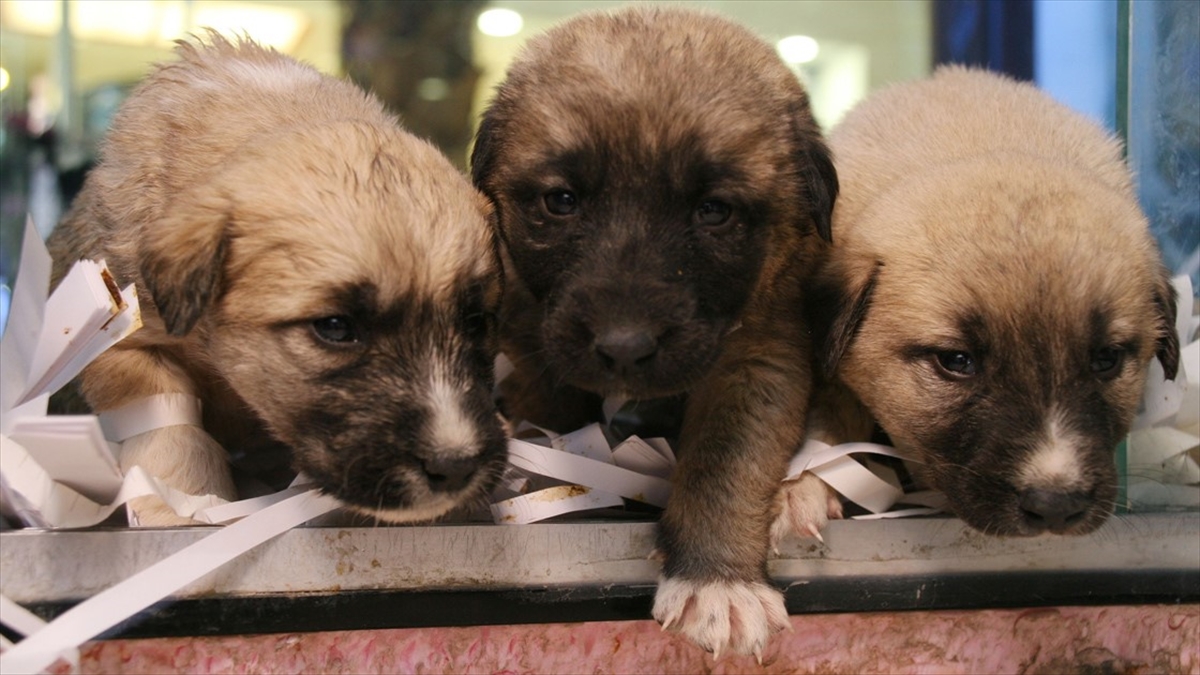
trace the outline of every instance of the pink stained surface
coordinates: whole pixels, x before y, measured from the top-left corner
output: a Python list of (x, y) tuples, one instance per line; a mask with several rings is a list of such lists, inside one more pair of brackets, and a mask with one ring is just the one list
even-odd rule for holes
[(1200, 605), (1169, 606), (1066, 607), (1039, 609), (833, 614), (792, 616), (792, 632), (774, 637), (760, 667), (752, 657), (724, 657), (719, 661), (650, 621), (323, 632), (219, 637), (115, 640), (90, 644), (83, 649), (82, 673), (617, 673), (1054, 673), (1073, 672), (1200, 675)]

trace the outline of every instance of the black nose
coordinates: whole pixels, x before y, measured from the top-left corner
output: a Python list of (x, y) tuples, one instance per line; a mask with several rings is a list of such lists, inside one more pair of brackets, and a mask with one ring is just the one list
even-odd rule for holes
[(421, 465), (426, 475), (430, 488), (435, 491), (448, 492), (460, 490), (468, 484), (476, 469), (476, 463), (474, 458), (450, 458), (436, 457), (429, 459), (423, 459)]
[(1079, 493), (1067, 493), (1036, 489), (1028, 489), (1020, 493), (1019, 505), (1028, 524), (1040, 530), (1062, 531), (1082, 520), (1090, 503), (1086, 495)]
[(638, 327), (623, 327), (608, 330), (596, 336), (593, 344), (599, 358), (607, 369), (620, 372), (629, 370), (646, 365), (658, 351), (658, 338), (648, 330)]

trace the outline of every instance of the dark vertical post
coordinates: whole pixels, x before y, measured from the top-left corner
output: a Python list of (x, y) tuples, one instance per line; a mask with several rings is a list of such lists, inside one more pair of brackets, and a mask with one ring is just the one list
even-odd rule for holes
[(477, 16), (486, 3), (482, 0), (459, 0), (452, 2), (436, 2), (428, 0), (341, 0), (347, 16), (343, 36), (342, 54), (345, 73), (360, 86), (375, 93), (402, 121), (406, 129), (434, 143), (460, 168), (464, 168), (472, 130), (471, 110), (479, 73), (473, 62), (472, 37)]
[(1033, 0), (937, 0), (933, 3), (934, 41), (934, 64), (955, 63), (985, 67), (993, 71), (1003, 72), (1023, 80), (1032, 80), (1034, 75)]

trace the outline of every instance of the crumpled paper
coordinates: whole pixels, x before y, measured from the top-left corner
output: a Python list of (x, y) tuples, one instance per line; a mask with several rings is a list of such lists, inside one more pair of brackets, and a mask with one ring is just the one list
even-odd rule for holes
[(1200, 338), (1200, 315), (1195, 310), (1194, 291), (1189, 276), (1181, 275), (1172, 280), (1179, 302), (1175, 329), (1181, 346), (1178, 373), (1173, 381), (1166, 379), (1161, 365), (1155, 358), (1149, 366), (1141, 409), (1127, 440), (1125, 459), (1127, 477), (1124, 506), (1132, 511), (1200, 508)]
[[(0, 437), (4, 445), (0, 475), (0, 509), (31, 526), (57, 526), (56, 516), (74, 513), (77, 507), (111, 499), (119, 492), (122, 479), (111, 445), (104, 438), (96, 416), (46, 416), (48, 396), (76, 376), (95, 357), (142, 326), (135, 287), (119, 288), (103, 262), (80, 261), (72, 267), (51, 296), (49, 289), (51, 259), (30, 218), (26, 224), (21, 263), (5, 333), (0, 345)], [(73, 526), (81, 523), (68, 517)]]
[(286, 490), (264, 497), (228, 503), (211, 495), (185, 495), (136, 467), (122, 476), (116, 457), (121, 440), (169, 424), (200, 424), (199, 401), (187, 396), (167, 395), (149, 397), (102, 415), (47, 416), (48, 395), (72, 379), (94, 358), (141, 326), (134, 286), (119, 289), (103, 262), (83, 261), (74, 266), (52, 295), (48, 293), (51, 258), (31, 222), (27, 222), (20, 270), (0, 351), (0, 502), (5, 514), (33, 527), (70, 528), (97, 525), (132, 498), (155, 493), (182, 515), (213, 524), (241, 519), (79, 605), (48, 624), (0, 595), (0, 622), (26, 638), (15, 644), (0, 641), (0, 673), (39, 672), (62, 657), (77, 670), (79, 645), (279, 533), (338, 508), (339, 504), (304, 483), (303, 477)]

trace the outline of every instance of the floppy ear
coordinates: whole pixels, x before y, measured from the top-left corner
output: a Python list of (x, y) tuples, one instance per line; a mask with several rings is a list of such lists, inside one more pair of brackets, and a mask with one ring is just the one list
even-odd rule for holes
[(1156, 343), (1156, 355), (1163, 368), (1166, 379), (1174, 380), (1177, 374), (1180, 348), (1178, 334), (1176, 330), (1177, 308), (1177, 295), (1175, 289), (1171, 284), (1169, 275), (1164, 268), (1159, 275), (1155, 285), (1154, 301), (1158, 315), (1159, 328)]
[(809, 201), (809, 214), (821, 238), (828, 242), (832, 242), (832, 213), (839, 189), (838, 177), (829, 150), (821, 140), (814, 138), (808, 142), (808, 148), (800, 153), (798, 160)]
[(477, 131), (470, 159), (472, 181), (479, 189), (483, 190), (485, 182), (494, 169), (496, 147), (499, 143), (499, 124), (496, 120), (497, 113), (496, 108), (498, 104), (494, 101), (484, 113)]
[(832, 242), (831, 222), (833, 209), (839, 190), (838, 176), (828, 148), (821, 138), (820, 130), (809, 109), (807, 95), (800, 91), (789, 103), (789, 112), (794, 140), (794, 162), (803, 183), (803, 189), (808, 200), (808, 214), (820, 237), (828, 242)]
[(180, 336), (187, 334), (194, 326), (207, 307), (219, 296), (223, 282), (223, 271), (228, 245), (227, 228), (230, 206), (226, 199), (208, 193), (204, 196), (189, 195), (171, 205), (169, 213), (160, 221), (146, 228), (139, 250), (141, 278), (170, 334)]
[(805, 313), (813, 338), (814, 359), (819, 372), (828, 381), (833, 380), (841, 360), (854, 339), (871, 304), (874, 289), (883, 263), (876, 261), (868, 265), (859, 265), (857, 270), (851, 266), (826, 264), (817, 274), (805, 294)]

